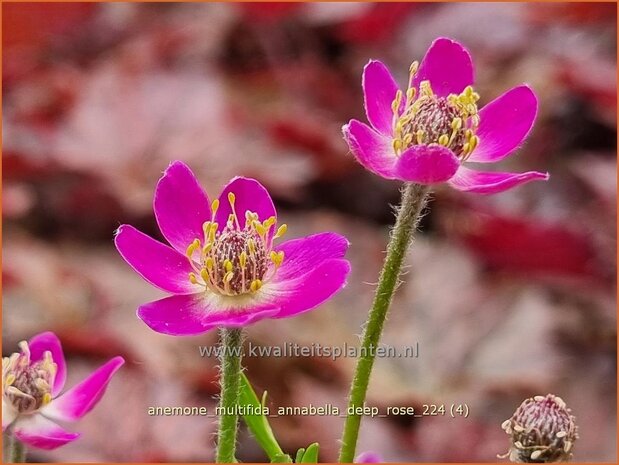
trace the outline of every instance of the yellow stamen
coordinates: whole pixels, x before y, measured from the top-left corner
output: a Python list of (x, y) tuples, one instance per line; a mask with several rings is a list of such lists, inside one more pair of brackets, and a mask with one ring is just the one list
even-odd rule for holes
[(189, 279), (192, 284), (197, 284), (197, 278), (195, 274), (196, 273), (190, 272), (189, 275)]
[(51, 394), (49, 393), (45, 393), (42, 400), (42, 404), (45, 405), (49, 404), (51, 402), (52, 398)]
[(214, 199), (211, 205), (212, 214), (213, 216), (213, 218), (218, 210), (220, 203), (219, 199)]
[[(5, 385), (8, 386), (12, 385), (14, 382), (16, 378), (14, 374), (13, 375), (12, 373), (8, 375), (5, 381)], [(3, 366), (4, 364), (4, 358), (3, 360)], [(8, 359), (9, 358), (5, 359), (8, 360)]]
[(256, 279), (252, 281), (250, 285), (250, 290), (253, 292), (255, 292), (259, 290), (262, 286), (262, 281), (258, 279)]
[(438, 142), (441, 145), (446, 147), (449, 143), (449, 136), (445, 134), (444, 134), (439, 137)]
[(223, 264), (226, 271), (228, 272), (232, 271), (233, 267), (233, 266), (232, 262), (228, 259), (226, 259)]
[(200, 273), (201, 276), (205, 283), (207, 283), (210, 281), (210, 277), (207, 269), (202, 269)]
[(247, 261), (247, 253), (244, 251), (242, 251), (239, 256), (239, 263), (241, 267), (242, 268), (244, 269), (246, 265)]
[(287, 226), (286, 224), (282, 224), (278, 229), (274, 237), (276, 239), (283, 236), (287, 231)]
[(276, 251), (271, 251), (270, 256), (271, 261), (277, 266), (280, 266), (284, 259), (284, 251), (274, 252)]

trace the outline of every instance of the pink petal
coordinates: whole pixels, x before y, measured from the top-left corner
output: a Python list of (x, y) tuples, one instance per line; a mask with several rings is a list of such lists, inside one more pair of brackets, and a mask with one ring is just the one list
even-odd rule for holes
[(277, 271), (277, 280), (282, 281), (302, 276), (309, 270), (325, 260), (330, 259), (343, 258), (349, 245), (348, 239), (338, 234), (330, 232), (326, 232), (288, 241), (281, 244), (275, 248), (278, 251), (283, 251), (285, 257), (281, 266)]
[(269, 300), (280, 306), (280, 311), (271, 318), (281, 318), (290, 317), (313, 309), (328, 299), (344, 287), (350, 270), (350, 263), (342, 259), (329, 259), (323, 261), (312, 270), (304, 275), (285, 281), (276, 281), (267, 283), (261, 290), (264, 296), (268, 296)]
[(477, 133), (480, 139), (479, 145), (467, 160), (473, 162), (496, 162), (506, 157), (516, 149), (529, 133), (536, 117), (538, 106), (538, 101), (532, 89), (524, 85), (512, 89), (491, 102), (480, 110), (480, 124)]
[(417, 73), (413, 80), (412, 85), (418, 89), (421, 82), (426, 80), (430, 81), (434, 93), (439, 96), (446, 96), (451, 93), (458, 94), (462, 92), (466, 86), (473, 84), (474, 80), (473, 64), (469, 52), (459, 43), (446, 38), (438, 38), (431, 45), (421, 63)]
[(514, 173), (494, 172), (482, 172), (470, 169), (465, 167), (461, 167), (453, 178), (448, 182), (453, 187), (461, 191), (488, 194), (498, 193), (528, 182), (536, 180), (549, 180), (549, 174), (537, 172)]
[(381, 455), (375, 452), (371, 451), (367, 451), (361, 453), (355, 458), (354, 463), (383, 463), (384, 461)]
[(385, 135), (390, 136), (393, 132), (393, 114), (391, 106), (398, 90), (398, 86), (393, 77), (385, 65), (379, 61), (371, 60), (364, 68), (362, 81), (362, 85), (364, 94), (364, 103), (368, 120), (377, 131)]
[(422, 184), (431, 184), (443, 182), (449, 180), (456, 172), (460, 166), (460, 161), (450, 149), (440, 145), (433, 144), (431, 145), (416, 145), (412, 146), (403, 152), (398, 158), (394, 171), (397, 177), (404, 181)]
[(154, 197), (154, 210), (157, 222), (163, 235), (174, 248), (183, 254), (194, 239), (203, 237), (203, 230), (202, 226), (204, 222), (211, 220), (211, 211), (208, 197), (187, 165), (179, 161), (174, 161), (167, 169), (157, 184)]
[(18, 415), (18, 412), (12, 406), (8, 404), (2, 399), (2, 430), (4, 431), (7, 427), (11, 425)]
[(57, 366), (57, 370), (52, 389), (52, 396), (56, 396), (63, 388), (66, 380), (66, 365), (61, 343), (57, 336), (51, 332), (43, 332), (31, 338), (28, 344), (30, 349), (32, 361), (38, 361), (42, 359), (46, 351), (51, 352), (53, 361)]
[(193, 270), (188, 259), (176, 250), (153, 239), (129, 225), (122, 225), (118, 229), (114, 240), (116, 247), (121, 255), (130, 266), (147, 281), (153, 285), (165, 291), (177, 294), (187, 294), (196, 292), (201, 287), (191, 284), (188, 276)]
[(232, 327), (242, 327), (275, 314), (278, 310), (273, 304), (259, 305), (250, 295), (243, 303), (243, 299), (227, 298), (205, 293), (193, 295), (173, 296), (143, 305), (138, 310), (138, 317), (144, 321), (150, 328), (157, 332), (176, 336), (200, 334), (219, 326)]
[(18, 440), (32, 447), (48, 450), (55, 449), (79, 438), (81, 434), (68, 432), (52, 421), (39, 414), (35, 414), (18, 419), (14, 427), (13, 433)]
[(66, 421), (74, 421), (82, 417), (93, 409), (102, 397), (112, 377), (116, 372), (124, 363), (124, 359), (119, 356), (113, 358), (93, 372), (93, 373), (81, 382), (52, 401), (52, 402), (41, 409), (41, 413), (47, 417), (55, 420)]
[(234, 193), (236, 198), (235, 203), (235, 208), (241, 229), (245, 226), (246, 219), (245, 212), (250, 211), (258, 214), (260, 221), (263, 221), (272, 216), (276, 216), (276, 211), (272, 200), (267, 190), (264, 186), (254, 179), (242, 177), (234, 177), (226, 186), (219, 197), (220, 205), (216, 215), (216, 220), (219, 226), (219, 230), (224, 228), (232, 211), (228, 198), (230, 192)]
[(394, 179), (393, 168), (396, 161), (396, 157), (389, 138), (378, 133), (368, 126), (356, 120), (352, 120), (347, 125), (342, 126), (343, 135), (357, 161), (368, 170), (378, 175), (388, 179)]

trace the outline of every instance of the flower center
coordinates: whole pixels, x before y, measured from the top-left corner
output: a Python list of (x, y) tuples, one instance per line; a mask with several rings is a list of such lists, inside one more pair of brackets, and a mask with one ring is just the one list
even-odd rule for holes
[[(277, 220), (273, 216), (260, 223), (257, 213), (245, 211), (245, 226), (241, 228), (235, 208), (235, 195), (229, 192), (228, 199), (232, 211), (223, 230), (218, 230), (218, 224), (214, 219), (219, 206), (219, 201), (215, 200), (212, 205), (212, 219), (203, 225), (204, 235), (202, 239), (197, 238), (189, 245), (186, 254), (194, 270), (188, 277), (193, 284), (202, 284), (206, 291), (211, 291), (221, 295), (232, 296), (257, 292), (272, 276), (283, 261), (285, 253), (272, 251), (272, 240), (285, 234), (287, 226), (282, 224), (272, 236), (271, 231)], [(271, 275), (267, 276), (270, 269)]]
[(30, 352), (27, 342), (20, 342), (21, 353), (14, 353), (9, 357), (3, 358), (2, 382), (3, 386), (3, 399), (13, 406), (19, 413), (32, 413), (52, 401), (51, 388), (54, 381), (57, 369), (57, 365), (52, 360), (51, 352), (46, 351), (42, 360), (32, 363), (30, 359)]
[(476, 134), (479, 124), (479, 118), (477, 106), (479, 96), (471, 86), (467, 86), (460, 95), (450, 94), (446, 97), (435, 96), (430, 81), (421, 81), (419, 91), (411, 85), (418, 68), (418, 63), (414, 62), (410, 69), (409, 86), (406, 92), (406, 99), (403, 103), (403, 94), (399, 89), (392, 104), (393, 116), (393, 147), (397, 156), (413, 145), (425, 145), (436, 144), (444, 146), (453, 151), (455, 155), (465, 161), (479, 143), (479, 138)]

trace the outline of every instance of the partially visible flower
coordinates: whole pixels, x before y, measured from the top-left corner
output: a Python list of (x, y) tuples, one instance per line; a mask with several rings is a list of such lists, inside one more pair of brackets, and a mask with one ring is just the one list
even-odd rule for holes
[(560, 397), (549, 394), (526, 399), (518, 408), (511, 418), (502, 423), (502, 427), (506, 433), (511, 435), (511, 446), (509, 452), (502, 457), (508, 457), (512, 462), (525, 463), (539, 463), (564, 462), (571, 459), (573, 445), (578, 436), (575, 418), (565, 403)]
[(395, 179), (422, 184), (447, 183), (458, 190), (479, 193), (498, 193), (532, 180), (548, 180), (548, 174), (536, 172), (515, 173), (479, 171), (463, 166), (464, 162), (497, 162), (511, 154), (529, 133), (537, 113), (537, 97), (526, 84), (513, 88), (479, 110), (477, 104), (479, 96), (473, 89), (473, 67), (470, 55), (459, 43), (445, 38), (439, 38), (433, 42), (420, 65), (416, 61), (411, 65), (408, 87), (405, 92), (401, 91), (386, 66), (379, 61), (370, 61), (364, 69), (363, 82), (366, 115), (372, 127), (353, 119), (343, 127), (343, 134), (353, 154), (365, 168), (387, 179)]
[(75, 421), (90, 411), (101, 399), (113, 375), (124, 363), (123, 357), (115, 357), (106, 363), (77, 385), (60, 395), (66, 381), (66, 369), (63, 351), (60, 342), (53, 332), (45, 332), (34, 336), (29, 342), (23, 341), (19, 344), (21, 352), (3, 358), (2, 369), (2, 425), (3, 431), (7, 430), (20, 441), (32, 447), (51, 450), (77, 439), (81, 434), (66, 431), (54, 421)]
[(375, 452), (371, 451), (367, 451), (359, 454), (355, 459), (354, 463), (383, 463), (384, 461), (381, 455)]
[(293, 316), (314, 308), (329, 298), (344, 286), (350, 270), (349, 262), (343, 259), (349, 243), (343, 236), (328, 232), (288, 241), (274, 247), (273, 241), (286, 233), (287, 225), (277, 226), (276, 211), (267, 190), (254, 179), (238, 177), (230, 181), (219, 197), (211, 203), (192, 172), (183, 162), (172, 162), (155, 188), (154, 211), (160, 230), (172, 247), (162, 244), (128, 225), (123, 225), (116, 231), (115, 244), (122, 257), (147, 281), (159, 288), (174, 295), (139, 307), (137, 316), (156, 332), (174, 335), (200, 334), (216, 327), (241, 327), (265, 318), (281, 318)]

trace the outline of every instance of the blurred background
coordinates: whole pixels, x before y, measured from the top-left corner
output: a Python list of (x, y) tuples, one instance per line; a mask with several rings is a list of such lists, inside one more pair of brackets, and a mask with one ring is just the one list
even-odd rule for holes
[[(134, 315), (138, 305), (164, 296), (131, 270), (112, 247), (113, 230), (127, 222), (160, 239), (151, 208), (154, 185), (171, 160), (182, 159), (192, 167), (212, 197), (235, 174), (257, 177), (270, 189), (291, 238), (327, 230), (339, 231), (349, 237), (353, 272), (346, 289), (316, 311), (291, 320), (264, 321), (247, 329), (248, 340), (255, 344), (356, 344), (369, 307), (393, 216), (391, 206), (399, 201), (398, 183), (378, 179), (356, 164), (340, 134), (340, 127), (352, 117), (364, 120), (360, 72), (370, 57), (386, 62), (403, 84), (411, 61), (421, 59), (430, 42), (440, 35), (460, 40), (471, 51), (476, 67), (477, 88), (483, 105), (517, 84), (528, 82), (540, 97), (540, 112), (531, 136), (518, 154), (502, 163), (503, 170), (549, 170), (552, 178), (489, 197), (438, 188), (409, 258), (407, 273), (393, 304), (382, 342), (398, 347), (419, 343), (419, 358), (377, 360), (367, 403), (373, 406), (420, 406), (425, 403), (468, 404), (470, 417), (397, 417), (364, 419), (358, 451), (376, 450), (388, 461), (493, 461), (508, 449), (508, 436), (499, 428), (525, 397), (551, 392), (562, 397), (576, 414), (581, 436), (574, 449), (576, 461), (614, 461), (616, 457), (616, 5), (612, 3), (451, 4), (363, 3), (288, 4), (4, 3), (3, 12), (3, 355), (16, 351), (18, 342), (44, 330), (54, 330), (63, 341), (69, 364), (69, 387), (111, 356), (122, 354), (127, 360), (98, 407), (74, 427), (83, 439), (52, 452), (31, 451), (32, 461), (209, 461), (213, 456), (215, 421), (201, 417), (148, 417), (148, 406), (216, 406), (217, 361), (200, 357), (196, 346), (216, 343), (215, 331), (199, 337), (177, 338), (154, 333)], [(308, 358), (247, 358), (247, 374), (259, 392), (268, 388), (271, 407), (332, 404), (344, 408), (355, 360)], [(343, 418), (290, 416), (271, 419), (283, 448), (291, 453), (315, 440), (321, 444), (320, 461), (336, 461)], [(243, 426), (238, 457), (242, 461), (265, 461), (265, 457)]]

